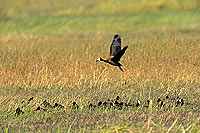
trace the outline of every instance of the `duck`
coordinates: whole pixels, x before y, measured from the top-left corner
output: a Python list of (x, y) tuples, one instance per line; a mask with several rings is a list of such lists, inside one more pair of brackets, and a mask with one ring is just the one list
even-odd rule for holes
[(139, 100), (136, 101), (138, 102), (131, 104), (129, 101), (128, 105), (126, 102), (125, 106), (128, 107), (139, 107), (141, 105), (141, 101)]
[(33, 97), (31, 97), (30, 99), (29, 97), (28, 104), (33, 100)]
[(42, 104), (46, 107), (48, 108), (52, 108), (52, 106), (49, 102), (48, 103), (45, 99)]
[(125, 46), (122, 50), (121, 47), (121, 38), (117, 33), (116, 35), (115, 33), (114, 38), (111, 44), (110, 49), (110, 55), (111, 57), (107, 59), (106, 60), (100, 57), (95, 61), (98, 62), (104, 62), (114, 66), (117, 66), (123, 73), (122, 64), (119, 62), (121, 58), (123, 56), (125, 52), (128, 47), (129, 46)]
[(56, 103), (55, 104), (53, 107), (54, 108), (62, 108), (63, 110), (64, 106), (63, 105)]
[(16, 110), (15, 116), (17, 116), (25, 113), (18, 107)]
[(94, 106), (91, 102), (89, 105), (89, 109), (91, 110), (95, 110), (96, 106), (95, 104)]
[(165, 106), (164, 102), (165, 101), (160, 99), (162, 98), (158, 98), (157, 103), (155, 104), (159, 105), (157, 106), (161, 108)]
[(78, 110), (79, 108), (78, 104), (75, 102), (73, 102), (72, 105), (72, 107), (70, 108)]
[(185, 105), (184, 104), (184, 100), (183, 99), (178, 97), (178, 101), (176, 103), (176, 107), (181, 106)]
[(39, 111), (40, 110), (47, 111), (47, 109), (42, 108), (39, 106), (33, 111)]

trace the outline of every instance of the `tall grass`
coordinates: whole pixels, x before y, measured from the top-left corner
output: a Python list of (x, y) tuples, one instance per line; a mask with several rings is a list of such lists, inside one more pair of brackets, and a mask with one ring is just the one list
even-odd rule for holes
[[(125, 73), (121, 73), (117, 68), (104, 64), (95, 63), (95, 59), (100, 56), (108, 57), (110, 40), (106, 36), (98, 37), (99, 35), (91, 35), (79, 37), (68, 35), (62, 37), (54, 36), (18, 35), (4, 35), (1, 39), (2, 44), (1, 51), (1, 86), (5, 88), (13, 86), (30, 87), (37, 88), (46, 87), (50, 88), (54, 86), (72, 86), (74, 85), (91, 86), (99, 84), (106, 84), (120, 82), (124, 81), (128, 82), (129, 80), (134, 81), (137, 79), (139, 81), (145, 81), (149, 79), (154, 80), (167, 80), (171, 79), (175, 81), (198, 81), (199, 73), (199, 48), (198, 43), (199, 39), (198, 34), (193, 33), (193, 34), (176, 35), (176, 36), (168, 34), (160, 35), (152, 35), (145, 37), (131, 36), (129, 35), (125, 38), (130, 38), (123, 43), (130, 46), (126, 54), (122, 59), (122, 64), (124, 64)], [(106, 37), (106, 41), (102, 39)]]

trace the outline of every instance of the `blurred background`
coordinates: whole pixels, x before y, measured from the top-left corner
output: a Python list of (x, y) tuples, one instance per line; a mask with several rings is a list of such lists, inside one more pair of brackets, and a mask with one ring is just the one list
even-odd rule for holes
[(153, 31), (170, 29), (171, 31), (175, 27), (179, 29), (189, 29), (193, 28), (195, 30), (200, 27), (199, 21), (200, 15), (200, 0), (86, 0), (19, 0), (0, 0), (0, 33), (13, 32), (29, 32), (33, 33), (56, 34), (60, 34), (68, 32), (72, 33), (76, 32), (107, 32), (111, 31), (116, 32), (123, 32), (142, 31)]
[(0, 17), (16, 18), (28, 16), (33, 16), (37, 15), (42, 16), (62, 16), (85, 15), (98, 15), (121, 14), (130, 14), (134, 13), (145, 12), (165, 10), (174, 10), (178, 11), (183, 10), (192, 10), (199, 9), (200, 7), (200, 0), (86, 0), (32, 0), (14, 0), (16, 1), (10, 0), (1, 0), (0, 3)]

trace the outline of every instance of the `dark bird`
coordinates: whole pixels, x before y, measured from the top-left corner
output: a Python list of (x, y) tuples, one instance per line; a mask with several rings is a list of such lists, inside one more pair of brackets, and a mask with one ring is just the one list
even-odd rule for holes
[(110, 106), (114, 106), (114, 104), (113, 100), (108, 99), (108, 102)]
[(118, 100), (117, 102), (116, 100), (114, 103), (114, 106), (118, 106), (119, 104)]
[(31, 97), (30, 99), (29, 97), (28, 104), (33, 100), (33, 97)]
[(137, 100), (136, 107), (139, 107), (141, 103), (141, 101), (139, 100)]
[[(158, 98), (157, 103), (158, 107), (160, 107), (161, 108), (165, 106), (164, 102), (165, 101), (160, 99), (162, 98)], [(167, 99), (168, 99), (168, 98), (167, 97)]]
[(73, 102), (72, 105), (72, 109), (79, 109), (79, 107), (77, 103), (75, 102)]
[(49, 104), (51, 103), (48, 103), (45, 99), (42, 104), (46, 107), (51, 108), (53, 107)]
[(39, 105), (35, 111), (41, 110), (41, 107)]
[(98, 104), (99, 107), (103, 106), (103, 102), (101, 101), (99, 101)]
[(96, 105), (93, 105), (91, 102), (89, 105), (89, 109), (92, 110), (94, 110), (96, 107)]
[(124, 103), (122, 102), (120, 102), (118, 108), (120, 110), (122, 110)]
[(56, 103), (55, 104), (53, 107), (54, 108), (64, 108), (64, 106), (60, 104)]
[(16, 116), (20, 115), (24, 113), (20, 108), (17, 108), (16, 111), (15, 116)]
[(121, 62), (119, 62), (121, 58), (125, 52), (128, 47), (129, 46), (125, 46), (121, 51), (121, 38), (117, 33), (114, 37), (113, 41), (110, 47), (110, 55), (111, 57), (105, 60), (102, 58), (101, 57), (96, 60), (96, 62), (101, 61), (102, 61), (109, 64), (114, 66), (118, 66), (121, 71), (123, 71), (122, 67), (121, 69), (122, 64), (119, 63)]
[(138, 99), (136, 103), (132, 103), (131, 105), (131, 102), (123, 104), (127, 107), (139, 107), (141, 105), (141, 101), (139, 100)]
[(109, 102), (104, 101), (106, 102), (103, 102), (103, 106), (106, 107), (107, 107), (108, 103)]
[(35, 111), (44, 110), (42, 111), (47, 111), (47, 109), (42, 108), (39, 106), (38, 106)]
[(184, 100), (181, 98), (180, 97), (176, 103), (176, 107), (181, 106), (185, 105), (184, 104)]
[(117, 101), (120, 101), (121, 99), (118, 95), (116, 98)]
[(146, 103), (147, 104), (142, 107), (149, 108), (150, 100), (147, 100)]
[(158, 98), (157, 102), (158, 104), (162, 101), (161, 98)]

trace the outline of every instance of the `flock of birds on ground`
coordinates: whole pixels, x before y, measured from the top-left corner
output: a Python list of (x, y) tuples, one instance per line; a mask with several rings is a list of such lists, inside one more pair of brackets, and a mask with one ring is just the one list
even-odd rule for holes
[[(93, 110), (100, 108), (105, 109), (114, 109), (121, 110), (125, 108), (136, 107), (143, 106), (141, 107), (149, 108), (151, 101), (149, 100), (146, 101), (145, 106), (144, 104), (142, 105), (140, 100), (136, 100), (138, 101), (135, 103), (130, 103), (132, 102), (125, 103), (121, 100), (120, 96), (117, 96), (117, 97), (111, 100), (109, 98), (108, 100), (103, 102), (101, 101), (100, 101), (96, 104), (92, 104), (91, 102), (88, 106), (88, 109)], [(117, 34), (113, 36), (115, 37), (114, 38), (110, 47), (110, 55), (111, 57), (105, 60), (102, 58), (101, 57), (96, 60), (96, 62), (102, 61), (111, 65), (119, 67), (120, 70), (123, 71), (122, 66), (119, 61), (124, 54), (128, 46), (125, 46), (121, 51), (121, 37)], [(172, 101), (172, 103), (176, 106), (174, 107), (182, 106), (185, 104), (183, 99), (178, 97), (176, 98), (171, 98), (168, 96), (167, 95), (163, 101), (160, 97), (156, 102), (153, 102), (157, 105), (156, 106), (160, 108), (166, 107), (167, 104), (166, 101)], [(56, 103), (52, 106), (50, 103), (45, 100), (33, 111), (48, 111), (48, 109), (59, 108), (64, 109), (64, 106), (58, 103)], [(75, 102), (73, 102), (70, 108), (74, 110), (79, 110), (79, 105)], [(16, 116), (20, 115), (24, 113), (24, 111), (18, 107), (15, 114)], [(33, 97), (31, 97), (27, 102), (28, 105), (33, 99)], [(22, 103), (24, 102), (26, 101), (22, 101)], [(188, 104), (190, 103), (185, 103)]]
[[(140, 100), (136, 100), (138, 101), (134, 103), (128, 102), (129, 103), (122, 102), (122, 100), (120, 96), (115, 96), (117, 97), (111, 100), (109, 99), (106, 101), (100, 101), (96, 104), (94, 104), (90, 103), (86, 108), (89, 110), (94, 111), (98, 109), (107, 109), (122, 110), (126, 108), (136, 108), (138, 107), (149, 108), (150, 104), (150, 100), (147, 100), (143, 105)], [(166, 96), (165, 99), (158, 98), (154, 103), (151, 103), (155, 106), (159, 108), (170, 108), (168, 107), (172, 105), (175, 107), (179, 107), (185, 105), (193, 105), (190, 103), (185, 103), (183, 99), (179, 97), (175, 98), (171, 98), (168, 96)], [(52, 105), (48, 102), (45, 100), (33, 111), (47, 111), (55, 108), (59, 109), (63, 109), (66, 108), (62, 105), (58, 103), (56, 103), (53, 105)], [(75, 101), (73, 102), (72, 102), (70, 107), (68, 108), (75, 111), (77, 111), (81, 108), (80, 107)], [(18, 116), (24, 114), (24, 112), (19, 106), (15, 111), (15, 116)], [(35, 99), (32, 97), (27, 100), (29, 101), (22, 101), (21, 104), (25, 103), (29, 104)]]

